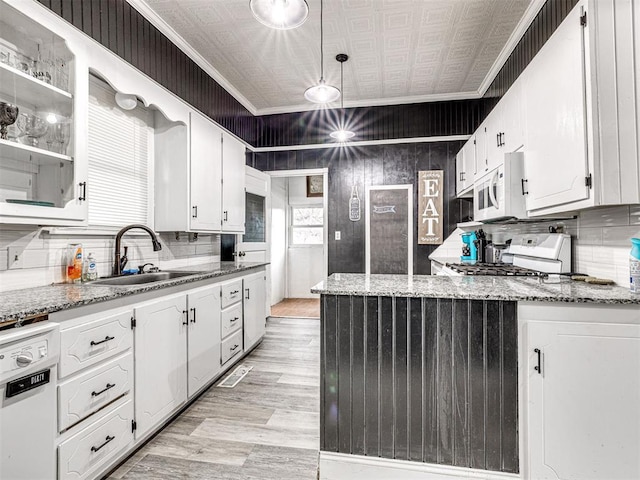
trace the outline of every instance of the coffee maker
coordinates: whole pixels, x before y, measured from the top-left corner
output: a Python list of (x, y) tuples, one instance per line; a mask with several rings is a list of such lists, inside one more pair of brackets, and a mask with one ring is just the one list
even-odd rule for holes
[(478, 258), (477, 243), (477, 237), (476, 232), (466, 232), (461, 234), (462, 242), (462, 254), (460, 258), (462, 263), (473, 263), (477, 262)]

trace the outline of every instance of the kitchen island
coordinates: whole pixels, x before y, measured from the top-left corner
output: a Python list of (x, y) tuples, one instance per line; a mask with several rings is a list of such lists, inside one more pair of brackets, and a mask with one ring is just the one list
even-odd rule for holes
[[(321, 296), (321, 479), (384, 478), (382, 472), (395, 478), (508, 478), (538, 478), (537, 451), (545, 452), (529, 423), (539, 421), (528, 417), (536, 408), (525, 408), (536, 394), (533, 374), (540, 377), (535, 367), (542, 368), (541, 358), (527, 342), (527, 333), (534, 326), (563, 322), (594, 321), (632, 324), (624, 339), (614, 346), (640, 358), (640, 298), (621, 287), (595, 286), (569, 280), (553, 283), (531, 278), (334, 274), (311, 290)], [(640, 399), (640, 385), (633, 381), (627, 396)], [(624, 366), (635, 376), (640, 363)], [(598, 462), (608, 466), (607, 458), (594, 456)], [(629, 443), (639, 445), (631, 430)], [(548, 445), (560, 446), (542, 434)], [(612, 338), (620, 337), (611, 324)], [(549, 374), (547, 386), (554, 380)], [(636, 468), (632, 460), (630, 472)]]

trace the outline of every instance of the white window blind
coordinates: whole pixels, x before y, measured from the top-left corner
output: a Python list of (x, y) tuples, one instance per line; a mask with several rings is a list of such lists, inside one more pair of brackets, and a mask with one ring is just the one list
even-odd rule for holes
[(105, 226), (114, 226), (121, 227), (135, 222), (150, 225), (152, 216), (150, 197), (153, 187), (152, 157), (153, 153), (153, 119), (152, 112), (142, 107), (127, 111), (121, 109), (115, 104), (114, 90), (100, 80), (92, 76), (90, 83), (88, 139), (88, 177), (87, 192), (89, 225), (98, 227)]

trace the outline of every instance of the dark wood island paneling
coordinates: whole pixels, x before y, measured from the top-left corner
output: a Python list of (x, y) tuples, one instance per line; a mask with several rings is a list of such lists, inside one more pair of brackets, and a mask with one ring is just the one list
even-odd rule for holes
[(321, 295), (321, 450), (326, 451), (515, 473), (519, 471), (518, 448), (518, 403), (516, 302), (429, 298), (415, 298), (380, 296)]

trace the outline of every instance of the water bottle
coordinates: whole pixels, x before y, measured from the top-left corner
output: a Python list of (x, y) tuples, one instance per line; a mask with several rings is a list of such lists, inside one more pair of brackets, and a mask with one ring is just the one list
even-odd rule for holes
[(631, 238), (632, 246), (629, 259), (630, 273), (630, 289), (631, 293), (638, 294), (640, 295), (640, 238)]

